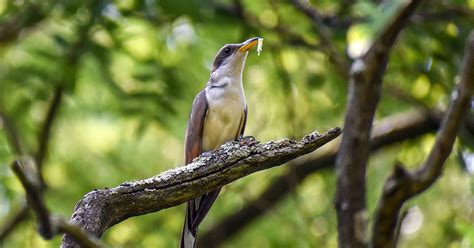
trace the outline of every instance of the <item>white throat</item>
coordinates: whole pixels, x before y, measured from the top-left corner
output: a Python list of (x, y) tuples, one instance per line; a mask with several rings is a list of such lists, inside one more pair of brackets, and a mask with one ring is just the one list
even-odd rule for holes
[(246, 59), (248, 52), (240, 54), (236, 54), (228, 58), (225, 63), (220, 66), (214, 71), (211, 73), (209, 82), (208, 83), (208, 87), (213, 88), (225, 88), (229, 87), (234, 88), (241, 88), (243, 93), (242, 76), (244, 67)]
[(245, 61), (245, 55), (242, 61), (230, 61), (233, 62), (238, 62), (238, 64), (227, 63), (219, 67), (213, 72), (206, 88), (206, 96), (208, 103), (208, 112), (206, 118), (206, 123), (203, 135), (203, 150), (208, 151), (216, 149), (226, 142), (235, 139), (239, 134), (243, 121), (246, 104), (242, 80), (242, 74)]

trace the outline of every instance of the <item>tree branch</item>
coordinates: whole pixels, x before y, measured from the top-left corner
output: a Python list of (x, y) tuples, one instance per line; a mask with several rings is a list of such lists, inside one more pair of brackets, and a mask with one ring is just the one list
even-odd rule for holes
[[(240, 178), (261, 170), (280, 165), (290, 160), (313, 151), (339, 136), (341, 132), (340, 128), (335, 128), (321, 135), (313, 132), (298, 142), (286, 139), (274, 142), (260, 143), (252, 137), (245, 137), (238, 141), (228, 142), (216, 151), (205, 153), (188, 165), (169, 170), (149, 179), (124, 183), (114, 188), (93, 191), (85, 195), (83, 199), (78, 202), (70, 222), (81, 226), (94, 237), (99, 238), (110, 227), (130, 217), (154, 212), (180, 204), (205, 193), (221, 187)], [(62, 247), (74, 247), (75, 243), (68, 235), (64, 235)]]
[(366, 168), (370, 147), (370, 135), (375, 112), (380, 96), (382, 81), (388, 62), (390, 51), (397, 37), (419, 4), (422, 0), (413, 0), (404, 5), (395, 16), (392, 22), (387, 25), (380, 35), (374, 42), (368, 52), (352, 64), (347, 109), (344, 127), (344, 134), (342, 138), (340, 150), (336, 160), (337, 187), (335, 205), (337, 213), (339, 240), (339, 247), (365, 247), (368, 241), (367, 229), (366, 192), (365, 188)]
[[(36, 153), (34, 153), (35, 163), (37, 167), (37, 171), (41, 186), (40, 189), (43, 190), (47, 187), (42, 175), (42, 169), (47, 152), (53, 125), (60, 107), (63, 94), (63, 85), (69, 84), (71, 80), (75, 80), (76, 69), (75, 68), (80, 59), (81, 55), (85, 52), (84, 46), (88, 41), (88, 35), (90, 27), (94, 24), (94, 17), (91, 17), (77, 28), (77, 32), (81, 34), (76, 42), (71, 45), (66, 56), (66, 63), (65, 68), (69, 67), (73, 68), (70, 72), (65, 74), (62, 80), (61, 85), (56, 88), (54, 92), (53, 98), (50, 104), (37, 139), (38, 143), (38, 147)], [(14, 21), (8, 22), (0, 24), (0, 43), (11, 41), (25, 27), (35, 24), (35, 22), (27, 23), (23, 27), (17, 26), (23, 24)], [(0, 242), (19, 224), (27, 218), (28, 206), (23, 204), (21, 211), (18, 211), (16, 216), (13, 216), (7, 226), (0, 230)], [(0, 118), (3, 122), (10, 142), (18, 155), (24, 155), (25, 151), (23, 151), (19, 138), (13, 127), (9, 124), (8, 120), (2, 112), (0, 112)], [(18, 18), (22, 18), (22, 14), (29, 15), (38, 16), (34, 21), (38, 22), (47, 17), (45, 13), (36, 13), (40, 9), (35, 5), (29, 5), (25, 9), (25, 13), (18, 14)], [(13, 30), (15, 36), (8, 37)], [(87, 4), (100, 4), (100, 1)], [(2, 35), (7, 35), (6, 40)], [(36, 12), (28, 14), (28, 11)]]
[(40, 189), (41, 188), (40, 183), (36, 169), (33, 161), (24, 159), (21, 163), (19, 161), (15, 161), (12, 165), (12, 169), (24, 187), (27, 194), (28, 205), (32, 208), (34, 212), (37, 217), (39, 225), (39, 233), (46, 239), (51, 239), (53, 235), (51, 224), (49, 218), (49, 212), (46, 207), (43, 200), (43, 196)]
[(62, 218), (52, 217), (44, 202), (39, 178), (32, 160), (24, 160), (22, 161), (16, 161), (11, 165), (12, 169), (22, 184), (26, 192), (29, 206), (32, 208), (37, 217), (39, 226), (38, 231), (43, 238), (49, 240), (54, 236), (61, 233), (67, 233), (82, 247), (92, 248), (101, 247), (102, 245), (93, 239), (89, 237), (77, 226), (65, 222)]
[[(292, 161), (287, 172), (277, 178), (256, 198), (237, 211), (220, 220), (220, 222), (213, 226), (207, 231), (201, 235), (198, 244), (201, 247), (217, 247), (234, 236), (255, 220), (276, 206), (279, 201), (292, 192), (302, 183), (307, 176), (318, 171), (329, 168), (334, 168), (334, 164), (338, 148), (327, 150), (323, 153), (316, 153), (305, 159), (297, 159)], [(381, 148), (436, 131), (439, 125), (441, 115), (425, 111), (417, 110), (388, 117), (377, 122), (372, 133), (372, 137), (370, 141), (371, 146), (370, 150), (374, 152)]]
[[(43, 191), (46, 186), (42, 174), (42, 166), (44, 162), (51, 134), (51, 130), (57, 113), (59, 109), (63, 93), (62, 88), (58, 87), (55, 91), (44, 120), (43, 125), (38, 135), (38, 148), (35, 157), (36, 170), (39, 176), (40, 190)], [(28, 218), (28, 205), (22, 204), (19, 210), (15, 212), (0, 231), (0, 241), (7, 237), (16, 226)], [(5, 114), (0, 112), (0, 119), (1, 119), (6, 133), (9, 138), (11, 146), (13, 147), (17, 156), (22, 156), (24, 153), (19, 136)]]
[(373, 230), (372, 242), (374, 247), (394, 247), (396, 243), (394, 236), (396, 225), (400, 210), (404, 202), (429, 188), (440, 176), (443, 170), (444, 163), (451, 152), (456, 136), (457, 132), (468, 109), (474, 89), (474, 32), (472, 32), (467, 42), (466, 55), (461, 73), (460, 83), (453, 94), (451, 102), (447, 112), (444, 117), (434, 145), (426, 160), (420, 168), (412, 172), (407, 171), (399, 164), (395, 166), (391, 176), (386, 181), (384, 186), (382, 195), (379, 201), (375, 215), (375, 219)]
[(49, 141), (50, 141), (51, 131), (59, 109), (63, 95), (63, 91), (62, 87), (57, 87), (54, 91), (53, 98), (50, 104), (47, 112), (43, 122), (43, 125), (38, 135), (38, 147), (37, 151), (35, 155), (35, 161), (38, 168), (38, 173), (42, 189), (46, 186), (42, 173), (42, 168), (47, 154)]

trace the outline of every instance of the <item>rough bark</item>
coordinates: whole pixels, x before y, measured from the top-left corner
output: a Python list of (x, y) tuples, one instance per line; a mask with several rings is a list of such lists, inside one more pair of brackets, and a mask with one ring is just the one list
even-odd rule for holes
[(474, 32), (472, 32), (467, 43), (466, 55), (460, 78), (460, 83), (453, 94), (450, 106), (444, 117), (434, 145), (426, 160), (420, 168), (412, 172), (406, 171), (400, 163), (395, 166), (391, 176), (386, 180), (380, 200), (377, 207), (373, 229), (372, 243), (373, 247), (396, 247), (395, 230), (400, 210), (404, 202), (416, 195), (421, 193), (427, 189), (440, 177), (444, 167), (443, 165), (450, 154), (455, 140), (457, 132), (467, 112), (474, 90)]
[[(228, 142), (216, 151), (204, 154), (188, 165), (169, 170), (154, 177), (138, 181), (124, 183), (117, 187), (108, 189), (96, 190), (85, 195), (83, 199), (79, 201), (71, 218), (70, 223), (79, 225), (88, 233), (94, 237), (99, 238), (104, 232), (108, 228), (130, 217), (158, 211), (162, 209), (178, 205), (205, 193), (221, 187), (240, 178), (258, 171), (280, 165), (290, 160), (313, 151), (339, 136), (342, 131), (338, 128), (334, 128), (324, 134), (311, 133), (298, 142), (286, 139), (274, 142), (260, 143), (252, 137), (245, 137), (238, 141)], [(77, 247), (77, 243), (67, 234), (63, 238), (62, 247)]]
[(340, 150), (336, 160), (337, 187), (335, 205), (337, 213), (339, 246), (355, 248), (366, 247), (368, 240), (367, 228), (368, 216), (366, 209), (366, 192), (365, 185), (366, 169), (370, 148), (370, 135), (375, 112), (380, 96), (383, 76), (386, 70), (391, 49), (401, 31), (421, 1), (413, 0), (404, 5), (374, 42), (366, 54), (355, 60), (351, 68), (348, 100), (344, 128), (344, 134), (342, 138)]

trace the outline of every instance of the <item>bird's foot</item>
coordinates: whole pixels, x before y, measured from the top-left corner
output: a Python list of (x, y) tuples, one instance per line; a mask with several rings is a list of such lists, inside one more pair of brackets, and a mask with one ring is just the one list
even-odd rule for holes
[(240, 136), (237, 138), (237, 142), (241, 145), (245, 145), (249, 146), (254, 145), (259, 143), (260, 142), (256, 140), (255, 137), (251, 136)]
[(212, 151), (205, 151), (207, 152), (202, 152), (200, 156), (203, 157), (211, 157), (212, 153)]

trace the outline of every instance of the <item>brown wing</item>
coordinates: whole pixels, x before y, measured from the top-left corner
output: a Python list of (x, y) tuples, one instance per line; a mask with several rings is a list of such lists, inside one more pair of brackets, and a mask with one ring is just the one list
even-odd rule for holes
[(246, 127), (247, 117), (248, 109), (246, 104), (243, 115), (243, 121), (240, 127), (239, 134), (238, 132), (238, 137), (242, 137), (244, 133)]
[[(205, 89), (196, 96), (194, 101), (187, 128), (185, 144), (185, 158), (186, 164), (191, 163), (193, 159), (200, 155), (202, 148), (202, 142), (204, 125), (208, 109), (208, 104), (205, 93)], [(194, 199), (189, 200), (187, 206), (185, 223), (183, 229), (183, 233), (181, 237), (181, 247), (185, 247), (186, 239), (191, 239), (194, 245), (198, 227), (206, 215), (219, 194), (220, 189), (217, 189)], [(242, 117), (240, 121), (240, 126), (235, 138), (243, 135), (245, 129), (247, 117), (247, 106), (246, 106)]]
[[(208, 102), (207, 102), (205, 90), (203, 90), (197, 94), (194, 100), (188, 122), (186, 131), (185, 144), (185, 163), (187, 164), (191, 163), (193, 159), (199, 156), (202, 150), (202, 144), (204, 125), (208, 109)], [(193, 223), (196, 216), (198, 207), (196, 204), (201, 200), (198, 198), (189, 200), (187, 204), (185, 222), (183, 228), (181, 239), (180, 247), (186, 247), (187, 243), (191, 242), (195, 248), (195, 240), (197, 233), (197, 227), (193, 227)]]
[(207, 114), (208, 108), (208, 102), (207, 102), (205, 90), (203, 90), (196, 95), (193, 103), (192, 108), (187, 126), (185, 142), (185, 163), (187, 164), (191, 163), (193, 159), (199, 156), (202, 151), (202, 140), (203, 136), (204, 124)]
[[(201, 197), (196, 199), (190, 202), (191, 205), (198, 208), (196, 212), (192, 213), (193, 219), (193, 223), (192, 227), (197, 228), (207, 214), (218, 195), (221, 189), (218, 189), (207, 193)], [(236, 139), (242, 136), (244, 132), (246, 124), (247, 116), (247, 106), (246, 106), (242, 115), (240, 122), (239, 129), (235, 136), (235, 140)]]

